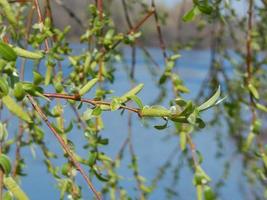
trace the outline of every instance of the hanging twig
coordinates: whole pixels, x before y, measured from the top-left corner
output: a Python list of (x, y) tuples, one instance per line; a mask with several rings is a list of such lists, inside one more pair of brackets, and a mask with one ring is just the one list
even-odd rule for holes
[(67, 154), (69, 158), (77, 169), (79, 171), (86, 182), (87, 184), (93, 192), (95, 196), (98, 200), (99, 200), (103, 199), (101, 197), (86, 174), (86, 172), (84, 171), (68, 146), (62, 138), (49, 121), (47, 117), (42, 110), (35, 101), (30, 95), (27, 95), (27, 97), (35, 110), (39, 115), (48, 127), (52, 132), (64, 150)]

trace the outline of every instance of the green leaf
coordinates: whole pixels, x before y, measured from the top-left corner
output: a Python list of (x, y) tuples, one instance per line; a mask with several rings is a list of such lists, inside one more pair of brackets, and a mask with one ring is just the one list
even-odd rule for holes
[(8, 109), (11, 112), (21, 119), (29, 123), (33, 122), (32, 121), (29, 115), (23, 110), (21, 106), (20, 106), (15, 102), (13, 98), (12, 99), (9, 95), (2, 97), (2, 100), (4, 104)]
[(20, 187), (12, 177), (7, 177), (5, 178), (4, 179), (4, 184), (6, 188), (7, 188), (9, 192), (10, 191), (17, 200), (27, 200), (29, 199), (22, 189)]
[(212, 13), (213, 9), (210, 5), (206, 4), (200, 4), (197, 6), (200, 11), (201, 12), (205, 14), (210, 15)]
[(202, 128), (200, 129), (205, 128), (205, 126), (206, 126), (204, 121), (200, 118), (198, 118), (196, 119), (196, 123), (199, 129), (200, 128)]
[(256, 107), (260, 110), (264, 112), (267, 112), (267, 107), (258, 103), (256, 103)]
[(259, 99), (259, 94), (257, 90), (254, 86), (255, 85), (249, 84), (248, 86), (249, 90), (255, 99)]
[(255, 138), (256, 134), (255, 134), (252, 132), (250, 132), (246, 139), (245, 143), (242, 149), (244, 152), (247, 152), (251, 146), (251, 145), (253, 142)]
[(98, 106), (92, 111), (92, 115), (97, 116), (101, 115), (102, 111), (101, 107), (99, 106)]
[(45, 85), (48, 85), (50, 83), (52, 75), (52, 71), (53, 67), (52, 65), (48, 65), (47, 68), (45, 76)]
[(109, 181), (109, 177), (106, 177), (101, 174), (99, 174), (95, 168), (96, 167), (93, 167), (93, 171), (97, 178), (99, 180), (103, 182), (105, 182)]
[(23, 49), (19, 47), (13, 47), (14, 50), (17, 56), (29, 59), (34, 59), (38, 60), (44, 57), (44, 54), (42, 52), (38, 51), (33, 52)]
[(196, 8), (198, 7), (194, 7), (186, 13), (183, 17), (184, 18), (182, 18), (184, 22), (188, 22), (193, 20), (195, 18), (196, 14)]
[(4, 154), (1, 154), (0, 157), (0, 165), (6, 175), (7, 175), (11, 172), (12, 166), (11, 167), (11, 162), (8, 156)]
[(13, 200), (13, 196), (11, 192), (7, 191), (8, 192), (5, 192), (3, 196), (3, 200)]
[(23, 88), (23, 84), (20, 82), (19, 82), (15, 84), (14, 87), (13, 93), (15, 98), (19, 101), (20, 101), (24, 98), (26, 94), (24, 89)]
[(110, 106), (111, 111), (114, 111), (120, 108), (121, 104), (121, 102), (120, 98), (114, 98), (111, 103)]
[(2, 6), (0, 6), (3, 10), (5, 14), (4, 16), (6, 16), (9, 22), (14, 26), (16, 26), (17, 22), (17, 20), (15, 14), (10, 5), (8, 1), (6, 0), (0, 0), (0, 5)]
[(138, 106), (141, 110), (143, 107), (144, 107), (142, 102), (140, 98), (138, 96), (134, 95), (130, 96), (129, 98), (135, 102)]
[(0, 77), (0, 98), (4, 96), (8, 95), (9, 89), (8, 83), (6, 79), (4, 77)]
[(186, 136), (187, 133), (185, 131), (181, 131), (180, 134), (180, 147), (182, 151), (184, 151), (186, 147), (187, 141), (187, 134)]
[(37, 72), (33, 71), (33, 77), (34, 75), (33, 82), (35, 85), (39, 85), (44, 79), (42, 75)]
[(197, 110), (201, 111), (205, 110), (213, 106), (216, 102), (220, 96), (220, 85), (217, 90), (212, 97), (205, 102), (197, 108), (199, 109)]
[(0, 122), (0, 142), (2, 142), (6, 140), (8, 136), (8, 135), (7, 126), (6, 128), (7, 124), (5, 123)]
[(145, 84), (139, 84), (132, 89), (120, 97), (121, 101), (121, 103), (125, 103), (130, 100), (130, 97), (137, 94), (143, 89), (144, 85)]
[(212, 191), (211, 187), (207, 186), (204, 186), (204, 196), (205, 200), (216, 200), (216, 196), (214, 192)]
[(0, 42), (0, 57), (7, 61), (15, 61), (17, 58), (17, 56), (14, 50), (7, 44), (3, 42)]
[(88, 92), (98, 81), (98, 78), (95, 78), (91, 80), (79, 90), (80, 97), (81, 96), (82, 96)]
[(88, 164), (89, 166), (93, 166), (95, 164), (97, 157), (97, 152), (90, 152), (90, 154), (88, 160)]
[(156, 125), (153, 127), (159, 130), (162, 130), (166, 128), (167, 128), (168, 122), (168, 121), (167, 119), (163, 125)]
[(141, 116), (146, 117), (171, 117), (171, 111), (161, 106), (151, 106), (153, 107), (144, 106), (142, 110), (141, 111)]
[(98, 141), (98, 143), (104, 145), (108, 145), (109, 143), (109, 139), (107, 138), (99, 138)]

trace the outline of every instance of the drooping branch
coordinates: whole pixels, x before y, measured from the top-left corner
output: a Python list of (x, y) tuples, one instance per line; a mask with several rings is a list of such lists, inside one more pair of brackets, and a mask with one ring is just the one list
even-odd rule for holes
[(77, 169), (81, 174), (84, 179), (94, 194), (97, 199), (97, 200), (101, 200), (102, 198), (97, 191), (84, 170), (82, 168), (78, 161), (76, 159), (73, 153), (60, 135), (55, 129), (49, 121), (47, 117), (42, 110), (35, 101), (32, 96), (28, 95), (27, 96), (27, 97), (35, 110), (39, 115), (48, 127), (52, 132), (60, 144), (61, 146), (67, 154), (69, 158)]

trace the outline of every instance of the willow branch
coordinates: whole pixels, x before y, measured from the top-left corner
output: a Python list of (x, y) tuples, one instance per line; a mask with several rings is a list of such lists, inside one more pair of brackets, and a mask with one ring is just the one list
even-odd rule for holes
[[(77, 101), (81, 102), (88, 103), (95, 106), (101, 105), (105, 105), (109, 106), (112, 104), (109, 102), (96, 100), (92, 99), (80, 98), (79, 96), (75, 95), (60, 94), (56, 93), (44, 93), (43, 95), (46, 97), (51, 98), (64, 99)], [(121, 104), (120, 109), (124, 109), (129, 111), (137, 113), (139, 116), (140, 114), (140, 110), (135, 108), (133, 108), (126, 106), (122, 105)]]
[(80, 173), (94, 194), (97, 199), (97, 200), (101, 200), (102, 199), (101, 197), (93, 185), (86, 173), (82, 168), (78, 161), (76, 159), (74, 155), (68, 146), (60, 135), (55, 129), (49, 121), (47, 117), (42, 110), (35, 101), (32, 96), (28, 95), (27, 96), (27, 97), (35, 110), (39, 115), (48, 127), (52, 132), (64, 150), (67, 154), (69, 158)]
[[(40, 6), (38, 0), (34, 0), (34, 4), (37, 11), (38, 17), (38, 22), (43, 26), (44, 26), (44, 22), (41, 11)], [(48, 51), (49, 51), (49, 45), (47, 37), (45, 40), (45, 50)]]
[[(247, 32), (246, 49), (246, 66), (247, 76), (246, 81), (247, 87), (251, 82), (251, 80), (253, 75), (252, 56), (252, 32), (253, 24), (252, 20), (253, 14), (253, 5), (254, 1), (253, 0), (249, 0), (248, 16), (248, 20), (247, 24), (248, 28)], [(252, 115), (252, 124), (256, 119), (256, 114), (253, 96), (253, 95), (250, 91), (250, 107)]]

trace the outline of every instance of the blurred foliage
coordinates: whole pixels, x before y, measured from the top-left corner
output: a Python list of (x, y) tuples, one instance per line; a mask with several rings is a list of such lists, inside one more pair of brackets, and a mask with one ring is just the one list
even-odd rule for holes
[[(151, 5), (140, 0), (103, 2), (99, 0), (88, 4), (85, 16), (87, 20), (80, 20), (78, 15), (59, 0), (53, 1), (84, 28), (78, 39), (86, 47), (79, 55), (69, 43), (67, 36), (74, 28), (70, 26), (59, 28), (55, 25), (61, 22), (53, 14), (55, 5), (48, 0), (39, 4), (38, 0), (30, 1), (14, 1), (0, 0), (0, 84), (1, 114), (0, 133), (0, 194), (6, 199), (29, 199), (17, 183), (21, 176), (26, 176), (24, 169), (27, 164), (21, 154), (21, 148), (29, 148), (35, 155), (35, 148), (42, 150), (44, 163), (48, 171), (55, 178), (60, 194), (60, 199), (82, 199), (84, 189), (77, 180), (78, 171), (83, 175), (80, 165), (84, 167), (90, 178), (99, 183), (101, 196), (110, 199), (149, 199), (168, 170), (173, 173), (173, 179), (169, 181), (170, 185), (165, 188), (166, 198), (177, 198), (179, 191), (175, 188), (179, 181), (181, 168), (185, 166), (192, 170), (193, 176), (192, 183), (196, 190), (196, 198), (210, 200), (220, 198), (220, 189), (225, 183), (231, 167), (229, 161), (225, 163), (223, 176), (218, 183), (213, 183), (211, 178), (201, 165), (205, 156), (198, 151), (193, 141), (194, 134), (207, 126), (226, 126), (230, 137), (235, 143), (235, 153), (242, 157), (244, 177), (246, 176), (254, 197), (260, 199), (264, 199), (266, 181), (267, 153), (264, 136), (266, 113), (266, 60), (265, 56), (266, 46), (266, 2), (243, 1), (248, 7), (248, 15), (242, 15), (236, 10), (232, 0), (194, 0), (188, 5), (185, 0), (180, 3), (180, 16), (176, 21), (178, 29), (183, 29), (185, 23), (195, 23), (197, 31), (187, 41), (179, 34), (172, 43), (171, 48), (166, 48), (164, 26), (172, 15), (156, 5), (153, 0)], [(135, 114), (147, 124), (156, 117), (164, 122), (153, 127), (159, 130), (166, 129), (171, 121), (168, 137), (179, 141), (179, 149), (175, 148), (151, 183), (139, 172), (138, 156), (135, 152), (131, 134), (131, 114)], [(208, 75), (203, 82), (196, 101), (184, 99), (184, 93), (190, 92), (176, 70), (181, 50), (198, 46), (198, 40), (211, 41), (211, 63)], [(105, 124), (102, 119), (105, 112), (121, 110), (121, 114), (129, 111), (128, 136), (115, 158), (111, 158), (102, 151), (109, 144), (109, 140), (101, 134)], [(142, 83), (135, 84), (136, 46), (142, 50), (147, 60), (150, 74), (161, 93), (153, 105), (144, 105), (138, 94), (141, 90), (147, 90)], [(120, 96), (112, 96), (113, 91), (106, 89), (116, 81), (116, 65), (123, 61), (124, 55), (118, 45), (131, 49), (131, 68), (125, 75), (134, 86)], [(128, 167), (133, 173), (133, 177), (136, 182), (136, 196), (131, 196), (128, 188), (124, 188), (122, 182), (123, 178), (118, 172), (122, 164), (126, 146), (129, 147), (130, 159)], [(141, 41), (146, 41), (150, 36), (149, 31), (152, 27), (158, 45), (161, 49), (164, 61), (164, 69), (157, 64)], [(53, 132), (64, 151), (65, 163), (60, 166), (54, 161), (62, 157), (51, 150), (45, 139), (46, 126)], [(70, 138), (68, 134), (77, 128), (82, 132), (85, 143), (83, 147), (88, 155), (82, 157), (76, 153), (77, 145)], [(112, 3), (123, 6), (125, 25), (118, 26), (118, 21), (114, 20)], [(213, 106), (212, 119), (208, 122), (202, 121), (202, 113)], [(13, 133), (14, 125), (11, 116), (19, 119), (17, 131)], [(67, 118), (66, 106), (75, 111), (73, 117)], [(218, 133), (217, 142), (219, 151), (223, 142)], [(31, 80), (25, 81), (25, 73), (31, 73)], [(26, 62), (33, 63), (33, 70), (28, 70)], [(164, 99), (170, 103), (168, 107), (160, 105)], [(173, 99), (167, 99), (167, 93), (172, 93)], [(15, 148), (15, 156), (11, 154), (10, 148)], [(179, 153), (180, 157), (178, 161), (174, 158)], [(86, 98), (89, 92), (93, 98)], [(233, 45), (229, 50), (229, 40)], [(207, 34), (199, 34), (205, 30)]]

